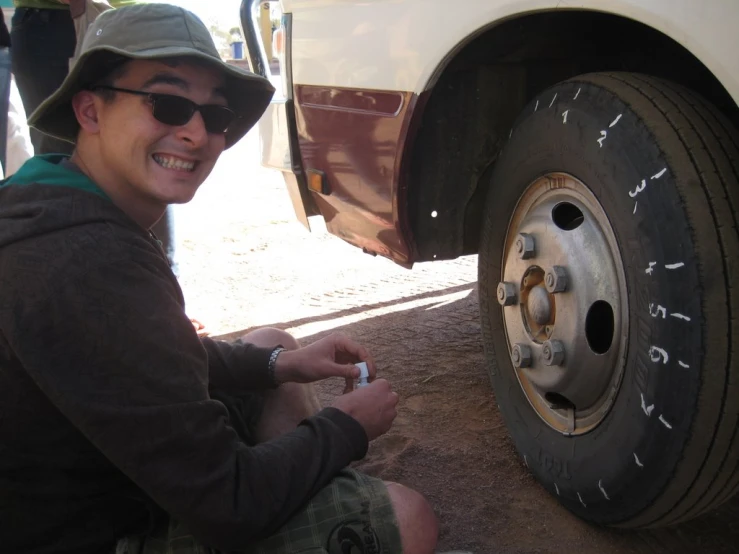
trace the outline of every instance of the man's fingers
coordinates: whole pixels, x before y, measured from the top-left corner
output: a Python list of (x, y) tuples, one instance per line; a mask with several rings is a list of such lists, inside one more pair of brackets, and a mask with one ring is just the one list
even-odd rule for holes
[(374, 380), (376, 376), (377, 373), (375, 364), (373, 359), (371, 356), (367, 355), (367, 356), (368, 357), (363, 360), (367, 363), (370, 379), (370, 380)]
[(350, 358), (364, 360), (370, 355), (363, 346), (343, 334), (335, 334), (333, 337), (334, 347), (337, 355), (346, 354)]
[(353, 379), (359, 379), (361, 372), (360, 368), (353, 364), (348, 364), (343, 366), (342, 366), (344, 370), (344, 374), (348, 380), (350, 378)]
[(354, 381), (360, 377), (360, 370), (355, 364), (332, 364), (324, 370), (329, 373), (323, 373), (324, 377), (322, 378), (335, 377), (341, 377), (348, 381), (350, 380)]
[(369, 379), (371, 382), (375, 378), (377, 373), (376, 366), (374, 360), (367, 350), (363, 347), (359, 345), (355, 345), (358, 346), (354, 352), (348, 352), (352, 359), (357, 359), (366, 363), (368, 369), (369, 375)]
[(335, 333), (328, 339), (332, 341), (334, 350), (334, 358), (337, 363), (342, 365), (349, 364), (346, 375), (347, 377), (351, 376), (355, 379), (359, 378), (360, 372), (355, 364), (361, 361), (366, 362), (369, 376), (369, 381), (373, 381), (377, 374), (377, 370), (374, 360), (366, 348), (345, 335), (339, 333)]

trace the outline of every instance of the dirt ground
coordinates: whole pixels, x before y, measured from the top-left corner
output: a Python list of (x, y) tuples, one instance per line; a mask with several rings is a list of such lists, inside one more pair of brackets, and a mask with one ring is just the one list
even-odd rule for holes
[[(572, 516), (533, 480), (511, 443), (499, 413), (483, 361), (477, 304), (476, 257), (418, 265), (410, 272), (383, 259), (372, 258), (325, 232), (319, 223), (311, 234), (297, 223), (280, 177), (256, 166), (257, 137), (252, 133), (224, 157), (194, 202), (177, 210), (182, 278), (190, 315), (200, 318), (215, 336), (235, 337), (259, 326), (275, 326), (293, 333), (304, 345), (336, 330), (345, 333), (369, 347), (382, 374), (400, 395), (399, 415), (390, 432), (372, 443), (367, 458), (357, 466), (370, 474), (409, 485), (428, 496), (442, 524), (440, 549), (467, 549), (477, 554), (592, 553), (739, 553), (739, 497), (713, 513), (673, 529), (635, 532), (596, 528)], [(320, 387), (321, 401), (328, 405), (341, 390), (341, 383), (328, 381)]]

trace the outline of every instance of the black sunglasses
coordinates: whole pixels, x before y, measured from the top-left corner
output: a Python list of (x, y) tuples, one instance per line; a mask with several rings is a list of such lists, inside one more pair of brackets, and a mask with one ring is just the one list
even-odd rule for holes
[(206, 131), (213, 134), (221, 134), (226, 133), (231, 123), (237, 118), (237, 114), (226, 106), (218, 105), (200, 105), (182, 96), (141, 91), (102, 85), (96, 85), (91, 90), (102, 89), (148, 97), (151, 104), (153, 117), (162, 123), (173, 126), (181, 126), (187, 124), (198, 110), (201, 114)]

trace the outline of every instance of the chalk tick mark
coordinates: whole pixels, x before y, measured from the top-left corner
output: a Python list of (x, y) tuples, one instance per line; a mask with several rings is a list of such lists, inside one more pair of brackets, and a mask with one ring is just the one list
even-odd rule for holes
[(680, 263), (670, 264), (666, 264), (665, 267), (666, 269), (671, 270), (672, 270), (684, 267), (686, 265), (682, 262), (678, 262)]
[(663, 168), (661, 171), (651, 177), (652, 180), (661, 178), (666, 172), (667, 170), (667, 168)]
[(651, 414), (654, 408), (654, 405), (646, 406), (646, 404), (645, 399), (643, 394), (641, 394), (641, 406), (644, 412), (647, 416), (651, 416)]

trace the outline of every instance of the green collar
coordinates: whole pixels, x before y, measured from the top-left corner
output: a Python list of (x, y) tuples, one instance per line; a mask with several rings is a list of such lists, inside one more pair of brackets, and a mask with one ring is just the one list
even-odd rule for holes
[(82, 173), (66, 167), (61, 162), (70, 157), (60, 154), (36, 155), (24, 163), (19, 170), (7, 179), (5, 185), (17, 185), (36, 184), (62, 186), (69, 187), (99, 195), (105, 199), (110, 200), (109, 196), (95, 183)]

